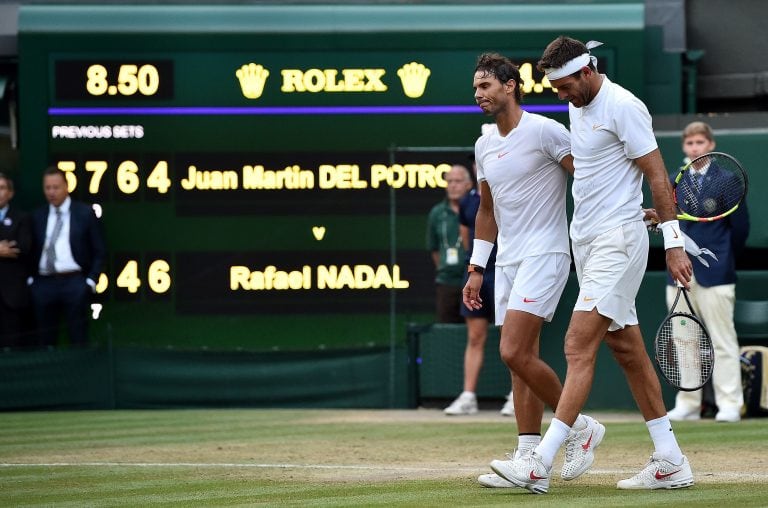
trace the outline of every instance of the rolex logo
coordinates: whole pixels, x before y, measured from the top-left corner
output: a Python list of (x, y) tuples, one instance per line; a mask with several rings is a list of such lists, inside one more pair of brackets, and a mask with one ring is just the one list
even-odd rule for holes
[(422, 64), (416, 62), (412, 62), (402, 66), (397, 72), (402, 84), (404, 92), (408, 98), (417, 98), (422, 96), (425, 90), (426, 84), (431, 72), (429, 69)]
[(236, 76), (239, 80), (242, 92), (245, 97), (249, 99), (257, 99), (262, 95), (266, 81), (269, 75), (269, 71), (259, 64), (249, 63), (241, 66), (236, 72)]

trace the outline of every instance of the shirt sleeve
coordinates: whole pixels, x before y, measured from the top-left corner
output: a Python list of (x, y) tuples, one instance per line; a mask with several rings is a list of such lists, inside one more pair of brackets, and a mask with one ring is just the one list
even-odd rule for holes
[(484, 171), (482, 161), (482, 149), (483, 137), (480, 137), (475, 144), (475, 164), (477, 168), (477, 178), (478, 186), (481, 181), (487, 180), (484, 175)]
[(616, 135), (623, 144), (625, 156), (633, 160), (648, 154), (659, 147), (653, 132), (651, 115), (644, 103), (632, 95), (621, 102), (615, 113), (614, 124)]
[(543, 151), (556, 162), (559, 163), (563, 158), (571, 153), (570, 134), (568, 130), (560, 123), (554, 120), (548, 119), (543, 123), (540, 137)]

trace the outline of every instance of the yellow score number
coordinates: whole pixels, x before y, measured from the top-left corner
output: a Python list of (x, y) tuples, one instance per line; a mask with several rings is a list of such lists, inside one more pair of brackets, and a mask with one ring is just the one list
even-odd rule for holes
[[(119, 191), (129, 195), (136, 192), (139, 188), (141, 183), (139, 173), (139, 167), (134, 161), (126, 160), (118, 165), (115, 174), (116, 181)], [(148, 188), (154, 188), (161, 194), (167, 193), (172, 183), (168, 175), (168, 163), (164, 160), (159, 160), (145, 180)], [(109, 168), (107, 161), (85, 161), (84, 168), (90, 175), (88, 190), (90, 194), (98, 194), (103, 177)], [(75, 161), (59, 161), (56, 166), (65, 172), (68, 183), (69, 193), (73, 192), (77, 186), (76, 165)]]
[(537, 93), (543, 93), (545, 89), (549, 88), (556, 93), (557, 89), (552, 87), (547, 77), (543, 77), (539, 84), (534, 78), (532, 64), (527, 62), (521, 65), (519, 69), (522, 83), (521, 89), (523, 93), (527, 94), (532, 92)]
[[(158, 259), (151, 262), (147, 270), (147, 274), (146, 279), (149, 289), (156, 294), (164, 294), (170, 289), (172, 282), (169, 272), (171, 267), (168, 262), (162, 259)], [(116, 286), (124, 289), (133, 294), (137, 293), (142, 281), (139, 272), (139, 266), (137, 260), (129, 260), (125, 265), (115, 280)], [(108, 283), (106, 279), (106, 275), (102, 274), (103, 280), (102, 277), (97, 285), (97, 291), (102, 292), (107, 289)]]
[(130, 64), (124, 64), (119, 66), (116, 84), (110, 84), (107, 67), (99, 64), (95, 64), (88, 67), (86, 73), (87, 77), (86, 88), (87, 92), (93, 96), (112, 95), (132, 96), (138, 93), (145, 96), (151, 96), (158, 92), (160, 82), (159, 70), (153, 65), (147, 64), (139, 66)]

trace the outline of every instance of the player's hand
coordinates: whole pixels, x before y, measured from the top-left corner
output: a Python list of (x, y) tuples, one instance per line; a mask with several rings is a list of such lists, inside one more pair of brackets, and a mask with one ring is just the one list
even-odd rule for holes
[(648, 231), (655, 233), (660, 233), (658, 226), (661, 222), (657, 213), (655, 209), (651, 208), (644, 209), (641, 210), (644, 212), (644, 216), (643, 220), (645, 224)]
[(471, 310), (477, 310), (482, 308), (482, 300), (479, 294), (483, 279), (483, 275), (476, 272), (470, 272), (467, 282), (462, 292), (462, 296), (464, 305)]
[(643, 208), (642, 210), (644, 214), (644, 220), (650, 220), (658, 223), (660, 220), (658, 214), (654, 208)]
[(685, 289), (690, 289), (689, 283), (692, 277), (693, 271), (691, 262), (685, 251), (682, 247), (667, 249), (666, 252), (666, 263), (673, 280), (678, 281)]

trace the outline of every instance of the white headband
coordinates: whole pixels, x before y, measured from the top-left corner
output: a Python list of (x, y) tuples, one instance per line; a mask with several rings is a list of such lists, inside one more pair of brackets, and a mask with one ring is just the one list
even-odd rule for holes
[[(549, 81), (560, 79), (575, 73), (584, 67), (588, 66), (590, 61), (596, 69), (597, 67), (597, 58), (588, 52), (580, 55), (572, 59), (559, 68), (549, 68), (545, 69), (545, 74)], [(588, 50), (602, 45), (603, 43), (596, 41), (590, 41), (585, 44)]]

